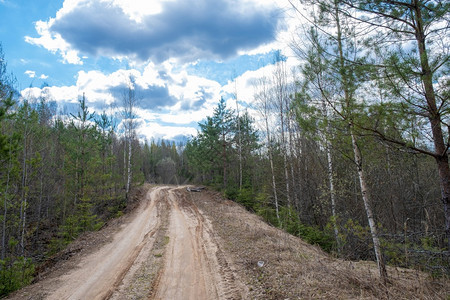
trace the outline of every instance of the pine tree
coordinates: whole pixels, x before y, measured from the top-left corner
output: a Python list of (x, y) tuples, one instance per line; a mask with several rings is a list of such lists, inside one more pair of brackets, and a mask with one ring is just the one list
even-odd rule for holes
[[(393, 96), (391, 102), (400, 102), (403, 109), (391, 112), (405, 114), (427, 119), (434, 149), (430, 150), (426, 147), (418, 147), (404, 139), (408, 137), (399, 138), (388, 135), (380, 128), (361, 125), (362, 128), (374, 134), (379, 138), (393, 145), (398, 146), (433, 157), (437, 166), (445, 217), (445, 230), (447, 237), (447, 249), (450, 249), (450, 173), (448, 153), (449, 144), (442, 127), (448, 126), (446, 121), (448, 112), (447, 105), (449, 89), (449, 58), (447, 41), (449, 32), (448, 22), (450, 13), (450, 3), (446, 1), (424, 1), (420, 0), (400, 1), (385, 1), (381, 0), (373, 1), (362, 0), (360, 1), (341, 1), (345, 9), (344, 13), (350, 16), (370, 32), (376, 32), (366, 36), (364, 42), (378, 59), (380, 63), (376, 65), (379, 75), (378, 80), (382, 81), (389, 94)], [(415, 41), (414, 47), (409, 41)]]

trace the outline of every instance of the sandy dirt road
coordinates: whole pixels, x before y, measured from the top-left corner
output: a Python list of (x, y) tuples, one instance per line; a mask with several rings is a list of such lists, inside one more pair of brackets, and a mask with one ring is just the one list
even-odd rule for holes
[(129, 221), (116, 231), (109, 242), (97, 250), (81, 257), (76, 267), (57, 277), (37, 282), (41, 289), (31, 287), (16, 295), (16, 299), (169, 299), (238, 299), (243, 298), (235, 284), (235, 277), (218, 245), (208, 220), (198, 209), (184, 188), (164, 187), (156, 187), (149, 191)]

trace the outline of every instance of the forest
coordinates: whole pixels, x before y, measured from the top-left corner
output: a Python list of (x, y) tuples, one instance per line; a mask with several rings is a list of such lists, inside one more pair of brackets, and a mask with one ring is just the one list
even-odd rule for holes
[(198, 124), (198, 134), (184, 143), (161, 140), (144, 141), (137, 136), (135, 118), (137, 102), (133, 79), (117, 100), (116, 114), (91, 112), (84, 94), (79, 95), (78, 112), (62, 113), (50, 94), (43, 93), (37, 98), (23, 96), (17, 91), (15, 78), (7, 69), (7, 58), (0, 52), (0, 208), (1, 217), (0, 296), (30, 283), (37, 267), (65, 247), (84, 232), (98, 230), (110, 219), (122, 215), (133, 198), (133, 191), (146, 182), (157, 184), (201, 184), (216, 190), (264, 218), (267, 222), (307, 241), (338, 257), (349, 260), (372, 260), (377, 262), (381, 278), (387, 280), (386, 265), (418, 269), (436, 276), (448, 276), (450, 272), (450, 175), (448, 151), (450, 145), (449, 100), (450, 88), (449, 65), (449, 3), (445, 1), (368, 1), (302, 0), (315, 9), (308, 15), (296, 1), (290, 1), (295, 15), (308, 21), (289, 45), (301, 62), (295, 72), (286, 66), (286, 59), (280, 54), (274, 57), (274, 72), (255, 82), (254, 107), (241, 106), (237, 90), (232, 101), (220, 98), (213, 113)]

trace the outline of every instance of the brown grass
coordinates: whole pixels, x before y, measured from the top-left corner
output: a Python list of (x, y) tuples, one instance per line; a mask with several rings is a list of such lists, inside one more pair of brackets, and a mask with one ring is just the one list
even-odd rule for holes
[[(253, 299), (450, 299), (450, 281), (446, 279), (433, 279), (428, 274), (413, 270), (398, 268), (388, 267), (388, 274), (391, 282), (385, 286), (379, 278), (376, 263), (363, 261), (357, 262), (346, 261), (334, 258), (317, 247), (306, 243), (300, 239), (268, 225), (257, 216), (249, 213), (241, 206), (231, 201), (222, 199), (220, 194), (208, 191), (199, 193), (189, 193), (188, 197), (192, 199), (199, 209), (203, 211), (213, 225), (214, 231), (219, 238), (223, 249), (238, 275), (248, 287), (248, 298)], [(264, 267), (258, 267), (258, 261), (264, 261)]]

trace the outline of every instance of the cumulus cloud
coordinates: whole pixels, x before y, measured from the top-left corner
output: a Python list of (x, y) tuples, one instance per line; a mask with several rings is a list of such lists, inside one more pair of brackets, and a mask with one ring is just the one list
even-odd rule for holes
[(36, 73), (35, 71), (27, 70), (28, 71), (23, 72), (31, 78), (35, 78), (36, 77)]
[(31, 70), (28, 70), (23, 73), (27, 75), (31, 78), (34, 78), (39, 77), (37, 78), (42, 79), (44, 80), (48, 78), (48, 76), (44, 74), (42, 74), (38, 76), (37, 76), (36, 72)]
[(147, 122), (143, 124), (138, 128), (138, 134), (140, 137), (149, 139), (150, 137), (156, 140), (160, 139), (171, 140), (184, 140), (190, 136), (196, 135), (196, 131), (193, 127), (177, 126), (163, 126), (155, 122)]
[(79, 58), (78, 51), (70, 47), (72, 46), (64, 40), (59, 33), (51, 31), (50, 28), (55, 21), (52, 17), (48, 22), (38, 21), (35, 26), (36, 30), (41, 37), (35, 38), (28, 36), (25, 37), (25, 41), (31, 44), (43, 47), (52, 52), (53, 53), (59, 52), (63, 58), (63, 63), (77, 64), (82, 65), (83, 63), (81, 59)]
[(136, 99), (136, 113), (142, 127), (138, 131), (147, 138), (154, 137), (169, 139), (170, 137), (177, 138), (184, 136), (196, 134), (196, 124), (207, 116), (211, 114), (221, 96), (221, 85), (217, 82), (196, 76), (190, 75), (183, 70), (174, 70), (172, 65), (168, 64), (164, 66), (150, 63), (141, 71), (134, 69), (121, 69), (111, 73), (106, 73), (99, 71), (78, 71), (76, 83), (70, 86), (48, 86), (41, 88), (35, 87), (24, 89), (21, 93), (24, 98), (38, 97), (43, 93), (51, 95), (58, 105), (60, 110), (76, 109), (80, 98), (84, 94), (86, 98), (86, 102), (90, 110), (98, 112), (107, 111), (113, 107), (115, 111), (120, 110), (122, 99), (129, 86), (131, 77), (135, 83), (134, 88)]
[(156, 1), (153, 6), (142, 0), (138, 1), (108, 0), (97, 1), (81, 0), (66, 0), (62, 9), (47, 22), (40, 21), (35, 24), (40, 38), (25, 37), (27, 42), (42, 46), (53, 52), (60, 52), (65, 62), (82, 64), (80, 53), (95, 56), (103, 56), (136, 58), (142, 61), (152, 60), (158, 63), (173, 58), (186, 62), (202, 58), (225, 59), (237, 54), (240, 50), (250, 50), (274, 40), (279, 20), (279, 13), (273, 4), (262, 5), (255, 1), (229, 0), (191, 0)]

